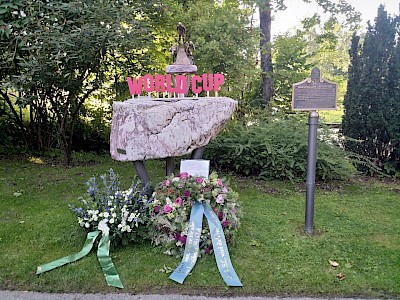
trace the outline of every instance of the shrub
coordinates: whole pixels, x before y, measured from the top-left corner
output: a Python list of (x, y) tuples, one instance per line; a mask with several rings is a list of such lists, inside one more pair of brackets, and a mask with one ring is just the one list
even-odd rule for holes
[[(218, 168), (231, 171), (241, 175), (252, 176), (257, 176), (263, 179), (274, 179), (296, 181), (300, 181), (306, 178), (308, 144), (308, 129), (306, 120), (295, 116), (287, 117), (273, 117), (269, 119), (257, 119), (256, 121), (231, 124), (208, 146), (205, 156)], [(343, 151), (332, 137), (332, 133), (327, 128), (320, 128), (318, 132), (317, 159), (317, 180), (347, 179), (354, 173), (354, 169)]]

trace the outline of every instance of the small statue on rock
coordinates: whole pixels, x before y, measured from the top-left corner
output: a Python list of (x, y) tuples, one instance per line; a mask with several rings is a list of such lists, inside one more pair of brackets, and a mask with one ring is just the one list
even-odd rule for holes
[(178, 40), (179, 44), (182, 38), (182, 43), (186, 42), (185, 41), (186, 35), (186, 29), (184, 25), (180, 22), (179, 22), (177, 26), (178, 36)]
[(189, 59), (191, 60), (192, 64), (194, 64), (194, 58), (193, 53), (195, 49), (194, 43), (192, 41), (188, 41), (190, 42), (186, 43), (186, 52)]
[(175, 44), (173, 44), (170, 48), (169, 50), (172, 55), (172, 59), (173, 63), (176, 62), (177, 55), (178, 51), (178, 46)]
[(194, 55), (195, 47), (194, 43), (190, 40), (190, 36), (185, 26), (180, 21), (176, 28), (177, 28), (178, 38), (175, 38), (175, 43), (171, 45), (169, 51), (172, 57), (172, 64), (167, 66), (166, 71), (170, 74), (192, 74), (196, 72), (197, 68), (194, 64)]

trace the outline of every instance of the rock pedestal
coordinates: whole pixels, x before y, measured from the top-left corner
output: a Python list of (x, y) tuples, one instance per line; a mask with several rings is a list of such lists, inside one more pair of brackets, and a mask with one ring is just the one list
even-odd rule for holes
[(121, 161), (136, 161), (185, 155), (190, 153), (194, 150), (208, 144), (210, 140), (216, 136), (226, 122), (230, 119), (237, 104), (235, 100), (225, 97), (203, 97), (199, 98), (179, 98), (147, 99), (133, 99), (122, 102), (113, 102), (113, 114), (110, 143), (111, 158)]

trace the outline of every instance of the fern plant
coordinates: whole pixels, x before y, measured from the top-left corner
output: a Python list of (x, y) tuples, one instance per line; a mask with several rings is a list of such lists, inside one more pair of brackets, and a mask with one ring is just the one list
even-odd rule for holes
[[(254, 176), (264, 179), (274, 179), (296, 181), (304, 180), (306, 174), (308, 143), (308, 133), (307, 122), (304, 118), (296, 116), (288, 116), (284, 117), (274, 117), (229, 124), (226, 128), (207, 148), (206, 157), (211, 160), (215, 167), (248, 176)], [(354, 174), (355, 170), (345, 153), (331, 137), (332, 133), (327, 128), (320, 128), (318, 133), (317, 158), (317, 180), (347, 179)]]

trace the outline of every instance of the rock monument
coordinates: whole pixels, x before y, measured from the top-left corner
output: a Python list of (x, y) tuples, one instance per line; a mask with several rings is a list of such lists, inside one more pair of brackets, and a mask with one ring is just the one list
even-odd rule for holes
[[(194, 63), (193, 52), (195, 48), (193, 42), (187, 40), (186, 29), (181, 22), (177, 25), (178, 36), (177, 43), (170, 48), (173, 64), (166, 66), (166, 75), (148, 75), (138, 78), (127, 78), (128, 84), (132, 98), (126, 101), (113, 103), (113, 113), (110, 143), (111, 158), (121, 161), (133, 161), (137, 173), (145, 185), (151, 181), (144, 165), (144, 160), (166, 158), (166, 173), (170, 176), (174, 171), (174, 157), (191, 153), (192, 159), (202, 159), (204, 148), (211, 139), (215, 137), (232, 115), (237, 104), (235, 100), (225, 97), (217, 97), (218, 89), (224, 80), (222, 74), (212, 74), (194, 75), (197, 71), (197, 67)], [(152, 91), (165, 97), (150, 97)], [(142, 86), (148, 94), (142, 97)], [(209, 96), (213, 89), (216, 96)]]

